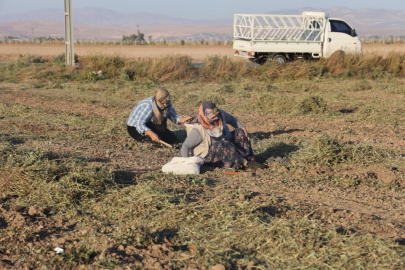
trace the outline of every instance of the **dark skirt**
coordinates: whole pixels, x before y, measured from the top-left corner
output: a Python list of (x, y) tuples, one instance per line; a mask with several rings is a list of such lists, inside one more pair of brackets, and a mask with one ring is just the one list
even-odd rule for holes
[(238, 128), (233, 131), (231, 141), (222, 140), (212, 144), (206, 157), (205, 158), (205, 164), (209, 166), (228, 168), (237, 168), (241, 165), (245, 163), (249, 157), (253, 156), (253, 151), (251, 147), (251, 143), (246, 136), (243, 130)]

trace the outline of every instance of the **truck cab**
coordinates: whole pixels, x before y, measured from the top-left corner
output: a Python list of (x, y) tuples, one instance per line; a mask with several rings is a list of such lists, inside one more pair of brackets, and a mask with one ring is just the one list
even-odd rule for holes
[(334, 52), (341, 51), (347, 53), (360, 53), (362, 49), (362, 44), (360, 38), (357, 34), (354, 28), (353, 28), (347, 23), (343, 20), (336, 18), (329, 18), (326, 27), (323, 54), (324, 57), (330, 57)]

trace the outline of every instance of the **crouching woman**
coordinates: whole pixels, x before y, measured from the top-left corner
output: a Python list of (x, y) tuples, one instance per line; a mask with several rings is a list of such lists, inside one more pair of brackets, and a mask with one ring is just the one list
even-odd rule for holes
[[(194, 124), (185, 141), (181, 149), (182, 157), (189, 157), (190, 152), (192, 156), (199, 156), (205, 158), (205, 164), (211, 166), (227, 168), (240, 168), (247, 165), (247, 160), (253, 157), (253, 153), (246, 129), (235, 117), (222, 110), (218, 109), (215, 104), (209, 101), (205, 101), (200, 105), (198, 119), (198, 124)], [(230, 125), (236, 129), (231, 132), (226, 124)]]

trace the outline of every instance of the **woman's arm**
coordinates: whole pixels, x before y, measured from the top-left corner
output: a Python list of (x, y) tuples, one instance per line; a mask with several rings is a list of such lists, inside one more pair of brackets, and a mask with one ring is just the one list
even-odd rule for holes
[(224, 111), (222, 111), (223, 114), (228, 125), (229, 123), (234, 129), (239, 128), (243, 130), (245, 134), (246, 138), (247, 136), (248, 140), (250, 140), (246, 127), (240, 123), (238, 119), (230, 114)]
[(185, 141), (182, 146), (181, 151), (182, 158), (183, 157), (189, 157), (190, 150), (193, 149), (202, 142), (202, 138), (200, 134), (196, 128), (193, 128), (188, 135)]
[(234, 128), (240, 128), (244, 129), (245, 127), (245, 126), (241, 124), (237, 118), (226, 112), (222, 110), (221, 112), (223, 113), (226, 123), (230, 125)]
[(173, 106), (171, 104), (167, 115), (167, 116), (173, 123), (177, 124), (181, 124), (186, 123), (191, 120), (192, 120), (192, 117), (190, 116), (185, 116), (183, 117), (177, 114)]

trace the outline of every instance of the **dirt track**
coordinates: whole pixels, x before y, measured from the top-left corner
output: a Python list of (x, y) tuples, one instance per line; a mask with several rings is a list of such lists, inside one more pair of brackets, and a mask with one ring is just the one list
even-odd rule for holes
[[(131, 58), (158, 57), (173, 54), (183, 54), (191, 56), (193, 59), (198, 60), (203, 59), (210, 55), (233, 56), (233, 50), (231, 46), (149, 46), (116, 45), (75, 45), (75, 52), (79, 55), (100, 54), (118, 54), (124, 57)], [(66, 52), (63, 44), (56, 44), (52, 45), (48, 44), (0, 44), (0, 54), (15, 55), (25, 54), (53, 56)], [(384, 55), (393, 50), (404, 52), (405, 50), (405, 44), (398, 44), (388, 45), (379, 44), (375, 45), (363, 45), (363, 52), (376, 52)]]
[[(210, 55), (233, 56), (233, 49), (229, 46), (152, 46), (110, 45), (75, 45), (75, 53), (79, 55), (104, 54), (118, 54), (124, 57), (131, 58), (160, 57), (173, 54), (177, 54), (190, 55), (194, 60), (203, 59)], [(54, 56), (65, 52), (64, 45), (34, 44), (0, 44), (0, 54), (15, 54), (17, 55), (22, 54), (41, 55)]]

